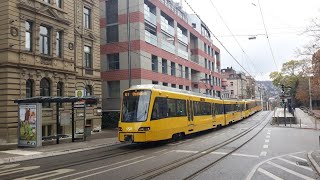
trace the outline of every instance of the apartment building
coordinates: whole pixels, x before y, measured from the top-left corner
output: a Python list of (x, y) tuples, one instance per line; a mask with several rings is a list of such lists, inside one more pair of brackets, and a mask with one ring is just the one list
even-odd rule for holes
[[(131, 78), (131, 85), (148, 84), (157, 84), (165, 86), (208, 94), (216, 97), (220, 96), (221, 89), (220, 58), (220, 50), (212, 43), (211, 34), (207, 26), (196, 15), (190, 15), (183, 11), (181, 5), (170, 0), (137, 0), (133, 1), (117, 0), (104, 0), (99, 3), (102, 9), (100, 22), (101, 34), (101, 52), (103, 95), (103, 112), (110, 112), (119, 111), (120, 105), (121, 94), (125, 89), (129, 88), (129, 82)], [(131, 56), (131, 65), (127, 62)], [(130, 54), (128, 54), (129, 44), (130, 46)], [(127, 24), (129, 17), (129, 29)], [(130, 40), (127, 33), (130, 32)]]
[(221, 69), (222, 81), (222, 86), (224, 98), (239, 99), (251, 99), (251, 97), (248, 97), (248, 92), (247, 85), (248, 87), (248, 82), (247, 78), (244, 73), (240, 72), (238, 72), (231, 67), (227, 67), (226, 69)]
[[(100, 43), (99, 0), (23, 0), (19, 1), (15, 0), (1, 0), (0, 5), (0, 94), (0, 142), (17, 142), (18, 111), (18, 106), (12, 101), (15, 99), (26, 98), (37, 96), (75, 96), (75, 90), (85, 90), (87, 96), (93, 96), (101, 97), (100, 58)], [(56, 123), (55, 104), (44, 103), (42, 115), (42, 136), (49, 136), (55, 134), (56, 130), (55, 121)], [(87, 119), (85, 123), (90, 125), (95, 129), (101, 128), (101, 117), (96, 114), (97, 106), (92, 106), (87, 108)], [(70, 134), (69, 128), (65, 126), (59, 128), (61, 134)], [(59, 111), (67, 111), (70, 105), (64, 104)]]

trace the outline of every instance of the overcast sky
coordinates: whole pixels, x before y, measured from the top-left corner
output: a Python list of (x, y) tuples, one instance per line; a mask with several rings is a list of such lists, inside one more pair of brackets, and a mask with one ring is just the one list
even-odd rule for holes
[[(248, 40), (248, 35), (265, 34), (264, 28), (260, 12), (258, 0), (212, 0), (214, 7), (209, 0), (186, 0), (194, 9), (211, 30), (219, 39), (246, 70), (258, 80), (268, 80), (270, 72), (277, 70), (276, 66), (271, 55), (267, 39), (265, 35), (258, 35), (255, 40)], [(281, 68), (282, 63), (292, 59), (298, 59), (296, 49), (301, 47), (311, 40), (302, 33), (310, 23), (311, 19), (316, 17), (320, 17), (320, 0), (260, 0), (261, 7), (273, 52), (278, 69)], [(221, 49), (222, 68), (231, 67), (239, 71), (243, 71), (240, 67), (223, 48), (217, 41), (213, 43)], [(234, 35), (245, 52), (243, 52), (226, 27), (224, 22), (227, 24)], [(190, 14), (192, 12), (184, 2), (184, 8)], [(216, 10), (218, 10), (224, 20), (223, 22), (219, 16)]]

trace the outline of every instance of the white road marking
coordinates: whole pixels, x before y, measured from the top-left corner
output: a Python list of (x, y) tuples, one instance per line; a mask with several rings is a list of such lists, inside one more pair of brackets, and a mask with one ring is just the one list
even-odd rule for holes
[(95, 168), (88, 170), (83, 171), (76, 173), (60, 177), (59, 177), (52, 180), (65, 179), (63, 178), (74, 176), (80, 174), (86, 173), (92, 171), (98, 170), (100, 169), (104, 169), (111, 166), (123, 163), (134, 160), (144, 157), (145, 156), (140, 156), (130, 159), (122, 161), (112, 164), (96, 168)]
[(224, 152), (212, 152), (209, 154), (213, 154), (224, 155), (228, 153)]
[(311, 171), (313, 171), (311, 168), (299, 165), (297, 165), (297, 164), (293, 162), (282, 158), (277, 158), (280, 160), (292, 165), (305, 169)]
[(263, 148), (266, 149), (268, 148), (268, 145), (263, 145)]
[(312, 180), (314, 179), (309, 177), (294, 171), (279, 165), (269, 161), (268, 163), (267, 161), (267, 163), (280, 169), (294, 175), (306, 180)]
[(162, 149), (164, 150), (157, 151), (152, 154), (154, 154), (163, 152), (167, 150), (168, 149)]
[(291, 155), (289, 155), (289, 156), (294, 158), (300, 160), (307, 162), (309, 162), (305, 159), (297, 156)]
[(272, 129), (268, 129), (268, 132), (272, 131), (270, 130)]
[(104, 173), (110, 171), (124, 167), (134, 164), (148, 160), (153, 158), (157, 156), (153, 156), (151, 157), (137, 161), (127, 164), (120, 166), (105, 170), (106, 171), (102, 171), (91, 174), (84, 176), (76, 178), (72, 179), (74, 180), (77, 180), (82, 179), (96, 175)]
[(261, 168), (259, 168), (258, 171), (267, 176), (271, 178), (271, 179), (278, 180), (283, 180), (283, 179), (265, 170)]
[(266, 156), (267, 154), (267, 152), (266, 151), (262, 151), (260, 154), (260, 156)]
[(2, 170), (0, 173), (0, 176), (8, 175), (10, 174), (14, 174), (20, 172), (27, 171), (35, 169), (40, 168), (40, 166), (31, 166), (27, 167), (23, 167), (11, 169)]
[(269, 161), (277, 158), (282, 157), (289, 155), (298, 154), (305, 153), (305, 151), (300, 151), (302, 152), (298, 152), (282, 155), (278, 156), (271, 158), (270, 158), (259, 163), (254, 166), (246, 178), (246, 180), (251, 180), (258, 168), (263, 164)]
[(271, 135), (271, 133), (269, 132), (267, 132), (267, 135)]
[(10, 164), (8, 165), (0, 166), (0, 170), (12, 168), (19, 166), (21, 164)]
[(9, 150), (5, 151), (0, 151), (3, 153), (12, 154), (25, 156), (32, 155), (42, 154), (42, 152), (32, 151), (15, 150)]
[(269, 143), (269, 141), (271, 140), (267, 139), (266, 138), (265, 143)]
[(270, 138), (270, 135), (267, 135), (266, 138)]
[(174, 150), (175, 152), (182, 153), (194, 153), (195, 154), (199, 152), (200, 151), (196, 151), (182, 150)]
[(72, 169), (59, 169), (57, 170), (51, 171), (43, 173), (33, 175), (20, 178), (14, 180), (34, 180), (47, 179), (51, 177), (60, 175), (65, 174), (76, 170)]
[(255, 155), (243, 154), (235, 153), (231, 154), (237, 156), (250, 157), (255, 158), (259, 158), (259, 156)]

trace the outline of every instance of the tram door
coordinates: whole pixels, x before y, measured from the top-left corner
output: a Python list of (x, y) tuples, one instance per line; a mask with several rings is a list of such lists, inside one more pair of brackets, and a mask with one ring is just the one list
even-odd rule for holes
[(188, 131), (191, 132), (194, 130), (194, 124), (193, 109), (193, 101), (189, 100), (187, 100), (187, 107), (188, 123)]

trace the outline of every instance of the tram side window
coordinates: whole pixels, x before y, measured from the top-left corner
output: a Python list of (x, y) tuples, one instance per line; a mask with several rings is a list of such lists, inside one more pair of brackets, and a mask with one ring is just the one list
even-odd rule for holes
[(223, 104), (215, 104), (215, 113), (216, 115), (223, 114), (224, 114), (224, 109)]
[(196, 116), (200, 116), (201, 115), (200, 102), (195, 102), (193, 103), (194, 115)]
[(151, 120), (155, 120), (165, 118), (167, 118), (168, 113), (167, 110), (168, 110), (167, 99), (165, 98), (157, 97), (155, 100), (155, 101), (152, 113)]
[(177, 110), (176, 105), (176, 100), (174, 99), (167, 99), (168, 107), (168, 117), (176, 117)]
[(211, 104), (207, 102), (200, 102), (201, 115), (211, 115), (211, 110), (210, 112)]
[(177, 108), (178, 112), (177, 110), (177, 116), (186, 116), (187, 115), (186, 112), (186, 101), (184, 100), (176, 100), (177, 102)]

